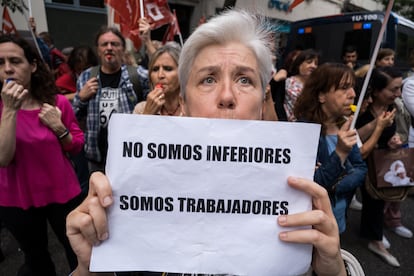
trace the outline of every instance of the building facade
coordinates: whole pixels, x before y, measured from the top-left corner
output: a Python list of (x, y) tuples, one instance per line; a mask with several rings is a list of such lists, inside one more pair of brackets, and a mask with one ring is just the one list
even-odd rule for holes
[[(184, 40), (198, 24), (201, 18), (208, 18), (221, 11), (226, 4), (235, 5), (235, 7), (259, 12), (274, 20), (279, 26), (279, 31), (286, 33), (289, 31), (289, 22), (314, 17), (340, 13), (346, 11), (369, 10), (380, 10), (384, 7), (373, 0), (305, 0), (288, 13), (288, 7), (294, 0), (238, 0), (234, 1), (216, 0), (168, 0), (171, 9), (175, 9)], [(107, 24), (107, 11), (103, 0), (46, 0), (42, 1), (16, 0), (15, 3), (23, 2), (31, 5), (23, 14), (18, 11), (10, 12), (17, 29), (27, 29), (27, 18), (31, 15), (36, 18), (38, 32), (49, 31), (55, 41), (56, 46), (60, 48), (82, 44), (93, 45), (95, 33), (101, 25)], [(162, 39), (166, 28), (161, 28), (152, 32), (153, 39)]]

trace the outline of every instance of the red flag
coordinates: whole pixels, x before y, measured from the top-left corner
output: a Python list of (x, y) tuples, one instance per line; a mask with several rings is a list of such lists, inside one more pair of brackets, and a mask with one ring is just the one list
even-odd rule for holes
[(8, 12), (8, 10), (6, 6), (5, 6), (3, 10), (2, 33), (5, 34), (17, 34), (17, 30), (14, 25)]
[[(105, 0), (105, 3), (113, 8), (115, 12), (114, 21), (120, 24), (120, 30), (125, 37), (132, 40), (136, 49), (140, 48), (141, 44), (138, 27), (138, 20), (140, 17), (140, 0)], [(144, 14), (154, 30), (172, 21), (172, 14), (169, 8), (166, 0), (143, 0)]]
[(179, 27), (179, 26), (176, 15), (175, 10), (174, 11), (173, 16), (172, 14), (173, 19), (170, 23), (164, 35), (163, 40), (163, 44), (164, 44), (168, 41), (173, 41), (175, 35), (180, 35), (181, 33)]
[(305, 0), (294, 0), (290, 5), (288, 9), (288, 12), (291, 12), (293, 9), (294, 8), (304, 1)]
[(149, 20), (150, 24), (153, 24), (153, 29), (156, 29), (160, 27), (173, 21), (173, 14), (170, 10), (168, 5), (167, 0), (142, 0), (144, 1), (145, 15)]

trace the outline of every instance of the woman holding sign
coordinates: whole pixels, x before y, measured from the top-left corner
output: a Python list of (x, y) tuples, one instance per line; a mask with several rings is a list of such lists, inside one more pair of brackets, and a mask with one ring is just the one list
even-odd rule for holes
[[(263, 18), (243, 11), (229, 10), (197, 28), (184, 45), (179, 62), (179, 68), (181, 92), (181, 108), (186, 116), (195, 117), (258, 120), (262, 120), (265, 89), (272, 75), (272, 70), (269, 34)], [(286, 181), (291, 186), (312, 196), (313, 210), (307, 212), (278, 216), (278, 224), (282, 227), (294, 227), (309, 226), (298, 230), (287, 230), (279, 233), (279, 239), (286, 243), (313, 244), (313, 270), (320, 275), (346, 275), (344, 263), (341, 257), (338, 230), (326, 190), (310, 180), (291, 177)], [(89, 194), (86, 200), (67, 217), (67, 234), (75, 251), (78, 255), (79, 264), (73, 275), (90, 275), (89, 267), (92, 245), (105, 241), (109, 237), (106, 210), (113, 202), (112, 191), (108, 178), (101, 173), (96, 173), (91, 176)]]
[(153, 89), (147, 96), (146, 101), (140, 102), (135, 106), (134, 113), (139, 114), (182, 116), (179, 99), (180, 89), (178, 78), (178, 61), (181, 49), (181, 47), (177, 44), (171, 42), (157, 49), (150, 58), (148, 75), (150, 79), (150, 84)]
[(355, 93), (353, 87), (355, 83), (354, 71), (344, 64), (326, 63), (317, 68), (311, 75), (305, 85), (302, 93), (298, 99), (295, 106), (295, 114), (297, 118), (310, 122), (322, 124), (322, 134), (320, 138), (317, 159), (318, 167), (315, 173), (314, 180), (327, 189), (331, 199), (334, 214), (337, 221), (340, 233), (344, 232), (346, 227), (346, 212), (350, 201), (357, 187), (363, 184), (367, 170), (365, 163), (362, 158), (357, 144), (356, 130), (349, 129), (352, 118), (347, 118), (351, 113), (350, 105), (354, 103)]

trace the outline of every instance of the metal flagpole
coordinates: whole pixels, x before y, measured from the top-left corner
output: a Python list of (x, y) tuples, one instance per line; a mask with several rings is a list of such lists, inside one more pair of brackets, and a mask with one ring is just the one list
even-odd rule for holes
[(178, 20), (176, 14), (176, 10), (174, 9), (173, 11), (175, 20), (175, 24), (176, 24), (179, 31), (178, 34), (181, 46), (182, 47), (184, 43), (183, 44), (183, 40), (180, 28), (179, 27)]
[(140, 18), (144, 18), (144, 5), (143, 0), (140, 0)]
[[(27, 23), (30, 34), (33, 41), (33, 43), (36, 49), (43, 61), (44, 61), (44, 59), (42, 53), (38, 44), (36, 35), (33, 30), (29, 21), (29, 18), (34, 17), (33, 16), (32, 11), (32, 5), (31, 0), (29, 0), (27, 1), (29, 13), (29, 17), (28, 19), (27, 15), (24, 11), (23, 13), (23, 17), (24, 16)], [(6, 8), (6, 7), (7, 6), (3, 7)]]
[(362, 104), (368, 85), (371, 76), (375, 63), (383, 36), (385, 31), (388, 20), (393, 6), (394, 0), (389, 0), (387, 8), (377, 40), (372, 57), (371, 58), (369, 68), (364, 80), (364, 81), (358, 101), (357, 106), (357, 108), (354, 114), (353, 120), (351, 123), (350, 129), (356, 128), (355, 127), (356, 121), (360, 111), (360, 108)]
[(32, 10), (32, 5), (31, 0), (28, 0), (29, 15), (29, 17), (33, 17)]

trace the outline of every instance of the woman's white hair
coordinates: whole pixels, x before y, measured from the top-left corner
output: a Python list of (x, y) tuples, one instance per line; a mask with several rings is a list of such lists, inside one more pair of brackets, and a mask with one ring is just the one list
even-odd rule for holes
[(264, 96), (266, 86), (269, 82), (272, 76), (272, 69), (271, 48), (272, 46), (271, 31), (264, 16), (246, 12), (248, 11), (234, 10), (228, 10), (199, 26), (190, 36), (184, 44), (181, 53), (179, 61), (179, 77), (182, 96), (185, 98), (186, 86), (194, 61), (199, 52), (206, 47), (212, 45), (224, 45), (234, 42), (243, 44), (250, 49), (257, 58), (263, 93)]

